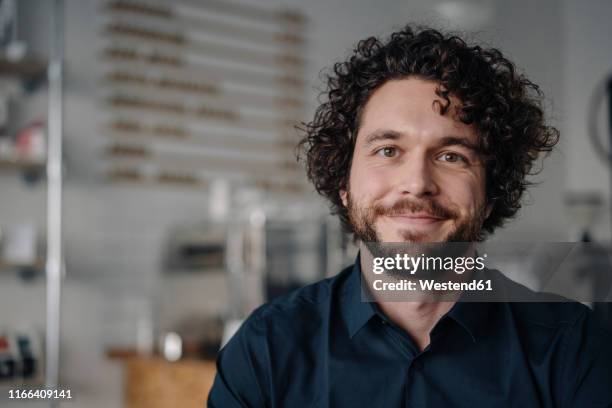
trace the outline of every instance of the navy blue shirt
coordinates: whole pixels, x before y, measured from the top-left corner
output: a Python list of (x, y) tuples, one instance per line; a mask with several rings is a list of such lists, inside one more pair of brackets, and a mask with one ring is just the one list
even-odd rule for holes
[(220, 352), (217, 363), (218, 372), (208, 400), (208, 406), (222, 408), (247, 407), (512, 407), (612, 407), (612, 335), (595, 324), (590, 309), (576, 302), (517, 303), (499, 302), (458, 302), (439, 321), (430, 333), (431, 344), (421, 352), (410, 337), (385, 316), (375, 304), (361, 301), (359, 261), (336, 276), (303, 288), (258, 308), (244, 323), (236, 334)]

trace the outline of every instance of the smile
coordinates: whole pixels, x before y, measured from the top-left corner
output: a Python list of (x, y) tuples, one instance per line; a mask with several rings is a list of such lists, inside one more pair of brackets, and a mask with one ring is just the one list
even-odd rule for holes
[(423, 229), (437, 228), (439, 224), (446, 220), (445, 218), (436, 217), (429, 214), (421, 213), (407, 213), (405, 214), (391, 215), (387, 215), (386, 218), (389, 218), (392, 222), (400, 225), (404, 227)]

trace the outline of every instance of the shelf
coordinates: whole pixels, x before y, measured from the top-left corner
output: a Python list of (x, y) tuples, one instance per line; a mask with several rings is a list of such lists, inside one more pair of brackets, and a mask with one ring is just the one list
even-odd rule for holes
[(10, 61), (4, 57), (0, 57), (0, 76), (11, 76), (29, 80), (40, 78), (45, 75), (47, 67), (47, 63), (42, 60), (34, 58), (25, 58), (18, 61)]
[(45, 268), (45, 262), (42, 258), (38, 258), (34, 263), (21, 263), (7, 262), (0, 258), (0, 271), (10, 270), (23, 269), (30, 269), (41, 270)]
[(7, 157), (0, 157), (0, 169), (14, 169), (32, 171), (42, 171), (46, 165), (45, 161), (29, 159), (25, 159), (14, 157), (13, 158)]

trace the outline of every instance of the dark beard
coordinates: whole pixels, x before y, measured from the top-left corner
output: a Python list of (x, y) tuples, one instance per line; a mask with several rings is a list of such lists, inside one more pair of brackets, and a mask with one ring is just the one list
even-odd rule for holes
[[(347, 208), (350, 222), (353, 229), (355, 238), (365, 243), (383, 243), (375, 228), (375, 219), (380, 216), (391, 216), (407, 212), (425, 212), (435, 217), (450, 219), (458, 219), (458, 214), (454, 211), (445, 207), (432, 200), (422, 200), (418, 202), (410, 200), (399, 201), (391, 207), (377, 206), (362, 208), (357, 206), (348, 190), (347, 195), (348, 200)], [(442, 242), (480, 242), (485, 238), (482, 229), (484, 218), (484, 210), (480, 209), (477, 216), (466, 220), (458, 225)], [(405, 242), (414, 243), (421, 243), (426, 242), (426, 235), (407, 231), (401, 233)]]
[[(479, 210), (476, 216), (462, 222), (440, 242), (436, 243), (427, 242), (425, 234), (414, 233), (406, 231), (401, 234), (405, 242), (392, 243), (384, 242), (376, 231), (375, 222), (377, 217), (387, 215), (395, 215), (407, 212), (425, 212), (433, 216), (448, 219), (458, 219), (458, 213), (431, 200), (423, 200), (416, 202), (412, 200), (403, 200), (396, 203), (391, 207), (376, 206), (368, 208), (357, 207), (349, 192), (347, 209), (355, 237), (363, 243), (373, 257), (394, 258), (396, 254), (408, 254), (412, 256), (424, 255), (442, 258), (464, 256), (469, 249), (472, 242), (481, 242), (484, 238), (482, 227), (484, 220), (484, 209)], [(405, 271), (387, 270), (386, 275), (398, 279), (408, 278)], [(429, 274), (434, 276), (439, 275), (432, 269)]]

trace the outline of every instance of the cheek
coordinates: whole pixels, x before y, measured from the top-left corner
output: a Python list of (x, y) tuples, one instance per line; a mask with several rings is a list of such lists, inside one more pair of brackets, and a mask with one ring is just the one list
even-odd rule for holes
[(446, 198), (459, 208), (461, 212), (468, 213), (476, 212), (478, 208), (482, 207), (485, 201), (485, 188), (484, 183), (481, 178), (476, 175), (466, 175), (466, 177), (460, 177), (453, 180), (450, 184), (449, 182), (444, 190), (445, 192)]
[(362, 202), (370, 202), (383, 196), (391, 187), (389, 182), (390, 178), (386, 172), (379, 168), (369, 168), (365, 166), (360, 166), (358, 163), (351, 168), (350, 178), (349, 182), (350, 186), (351, 195), (353, 199)]

